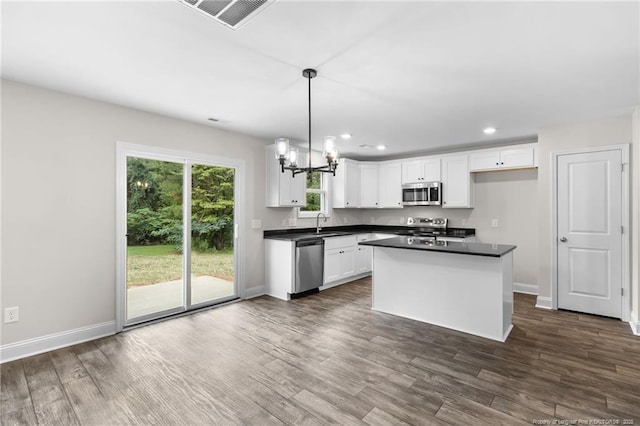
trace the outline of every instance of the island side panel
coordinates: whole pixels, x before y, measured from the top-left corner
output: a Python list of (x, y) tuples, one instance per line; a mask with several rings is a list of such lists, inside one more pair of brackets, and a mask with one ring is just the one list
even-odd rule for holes
[(508, 287), (508, 277), (505, 271), (510, 264), (501, 257), (477, 256), (414, 250), (374, 247), (372, 309), (457, 330), (499, 341), (504, 341), (505, 337), (504, 327), (505, 287)]
[(502, 341), (505, 341), (512, 328), (512, 316), (514, 307), (513, 292), (513, 252), (510, 252), (501, 257), (503, 276), (503, 337)]

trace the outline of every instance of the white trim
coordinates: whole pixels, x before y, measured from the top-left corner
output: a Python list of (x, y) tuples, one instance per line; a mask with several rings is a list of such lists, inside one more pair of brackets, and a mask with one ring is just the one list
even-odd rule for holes
[(513, 291), (517, 293), (529, 294), (534, 295), (538, 295), (538, 285), (536, 284), (531, 284), (514, 282), (513, 285)]
[(631, 312), (630, 316), (630, 320), (629, 323), (632, 331), (634, 335), (639, 336), (640, 336), (640, 321), (637, 316), (636, 312)]
[(324, 285), (319, 287), (320, 291), (326, 290), (330, 288), (351, 282), (368, 276), (372, 276), (372, 272), (370, 271), (354, 275), (324, 284)]
[(265, 291), (265, 287), (263, 286), (257, 286), (259, 287), (254, 287), (247, 289), (246, 288), (241, 296), (242, 299), (249, 299), (261, 296), (266, 294)]
[(0, 363), (11, 361), (69, 346), (115, 334), (116, 330), (116, 324), (114, 320), (87, 326), (34, 338), (21, 341), (0, 346)]
[(537, 308), (550, 310), (552, 309), (556, 309), (553, 305), (552, 300), (553, 299), (549, 297), (545, 297), (539, 296), (538, 295), (535, 307)]
[(329, 213), (328, 202), (329, 193), (328, 188), (329, 184), (328, 177), (328, 173), (321, 173), (321, 189), (310, 189), (306, 188), (306, 181), (305, 184), (305, 198), (308, 193), (315, 193), (320, 194), (321, 207), (319, 211), (303, 211), (301, 206), (297, 208), (297, 218), (315, 218), (319, 213), (323, 213), (328, 219), (330, 217)]
[(630, 305), (630, 227), (629, 211), (630, 207), (630, 184), (629, 161), (629, 144), (618, 144), (557, 151), (551, 151), (550, 156), (552, 175), (550, 180), (551, 202), (551, 251), (551, 298), (551, 309), (557, 309), (558, 291), (557, 239), (558, 241), (557, 224), (557, 160), (559, 156), (604, 151), (611, 151), (620, 150), (623, 167), (622, 174), (622, 225), (625, 231), (622, 235), (622, 287), (623, 291), (621, 317), (621, 321), (629, 321)]
[(123, 330), (126, 318), (126, 293), (124, 289), (126, 281), (126, 173), (127, 156), (152, 159), (177, 163), (188, 165), (195, 164), (234, 168), (235, 172), (234, 193), (235, 206), (234, 211), (234, 221), (237, 226), (236, 238), (234, 240), (235, 281), (234, 286), (235, 294), (239, 296), (243, 293), (245, 272), (244, 242), (245, 226), (245, 160), (239, 159), (233, 159), (204, 154), (117, 141), (116, 146), (116, 254), (116, 333)]

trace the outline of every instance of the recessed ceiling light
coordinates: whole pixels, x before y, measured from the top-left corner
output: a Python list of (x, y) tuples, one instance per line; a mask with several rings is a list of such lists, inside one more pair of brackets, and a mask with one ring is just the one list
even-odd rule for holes
[(378, 145), (375, 147), (379, 150), (385, 150), (386, 148), (386, 146), (384, 145)]
[(488, 127), (484, 129), (483, 132), (488, 135), (493, 134), (495, 133), (497, 129), (493, 127)]
[(340, 135), (342, 139), (351, 139), (352, 135), (349, 133), (344, 133)]

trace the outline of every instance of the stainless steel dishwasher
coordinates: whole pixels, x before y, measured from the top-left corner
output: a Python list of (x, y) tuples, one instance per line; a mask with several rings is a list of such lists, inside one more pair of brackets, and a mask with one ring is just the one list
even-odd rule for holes
[(303, 295), (315, 289), (317, 293), (317, 288), (323, 285), (324, 253), (324, 240), (320, 238), (315, 239), (296, 241), (295, 295)]

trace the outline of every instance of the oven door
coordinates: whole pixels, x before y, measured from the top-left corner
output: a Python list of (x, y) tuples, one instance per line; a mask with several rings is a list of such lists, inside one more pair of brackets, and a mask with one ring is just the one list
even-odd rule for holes
[(428, 205), (429, 201), (429, 193), (428, 188), (421, 188), (414, 187), (410, 188), (402, 188), (403, 201), (403, 205), (412, 206), (424, 205)]

